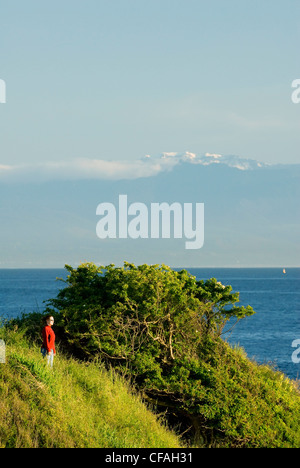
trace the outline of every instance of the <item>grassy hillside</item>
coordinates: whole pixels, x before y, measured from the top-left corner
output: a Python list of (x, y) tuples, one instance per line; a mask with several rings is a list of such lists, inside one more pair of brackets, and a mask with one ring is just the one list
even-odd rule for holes
[[(101, 363), (86, 363), (70, 359), (59, 353), (53, 370), (47, 368), (41, 357), (38, 346), (24, 336), (22, 329), (15, 331), (1, 328), (0, 335), (6, 342), (7, 359), (6, 364), (0, 364), (0, 448), (15, 447), (44, 447), (167, 448), (184, 447), (184, 442), (150, 411), (122, 377), (104, 369)], [(197, 447), (235, 447), (300, 448), (300, 396), (298, 383), (287, 378), (281, 373), (249, 360), (242, 349), (233, 349), (225, 342), (213, 361), (201, 363), (199, 386), (203, 396), (199, 408), (199, 439), (187, 443)], [(177, 385), (184, 387), (184, 380)]]
[(179, 438), (167, 428), (163, 422), (148, 410), (139, 397), (133, 393), (124, 380), (112, 372), (108, 372), (98, 363), (87, 364), (59, 355), (56, 360), (54, 370), (47, 368), (40, 354), (38, 346), (30, 344), (20, 331), (16, 332), (0, 329), (0, 337), (5, 338), (7, 355), (6, 364), (0, 364), (0, 448), (47, 448), (58, 447), (63, 448), (98, 447), (113, 448), (154, 447), (161, 448), (168, 447), (173, 448), (182, 446)]

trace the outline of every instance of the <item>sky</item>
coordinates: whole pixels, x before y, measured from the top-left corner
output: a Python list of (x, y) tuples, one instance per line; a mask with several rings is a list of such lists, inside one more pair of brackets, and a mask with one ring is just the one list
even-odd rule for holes
[[(2, 0), (0, 7), (0, 197), (0, 267), (47, 265), (64, 266), (66, 245), (73, 249), (67, 260), (72, 263), (73, 253), (86, 240), (85, 251), (92, 252), (87, 260), (96, 262), (100, 243), (94, 251), (96, 218), (91, 220), (91, 229), (83, 228), (85, 212), (94, 217), (97, 204), (107, 201), (94, 197), (86, 206), (82, 200), (80, 215), (68, 205), (70, 182), (62, 193), (59, 202), (46, 186), (47, 182), (75, 181), (92, 180), (120, 181), (125, 178), (131, 180), (167, 174), (178, 164), (175, 155), (203, 160), (207, 157), (220, 161), (236, 161), (244, 167), (243, 159), (269, 164), (300, 164), (300, 104), (292, 101), (292, 84), (298, 79), (300, 91), (299, 47), (300, 41), (300, 0), (59, 0)], [(258, 237), (256, 254), (262, 259), (260, 265), (270, 265), (270, 258), (283, 246), (274, 240), (267, 260)], [(299, 228), (292, 204), (286, 208), (295, 237)], [(231, 265), (235, 247), (233, 240), (228, 255), (221, 266)], [(63, 234), (59, 230), (61, 219), (71, 219)], [(229, 217), (225, 227), (230, 242), (233, 232)], [(294, 266), (300, 263), (294, 257), (291, 244), (288, 251)], [(45, 227), (38, 251), (37, 240), (42, 231), (42, 222)], [(32, 183), (40, 184), (39, 189), (26, 190)], [(176, 251), (172, 252), (172, 261), (177, 264)], [(43, 206), (50, 206), (49, 212), (43, 212)], [(238, 198), (241, 208), (246, 201)], [(264, 243), (271, 233), (265, 232)], [(53, 246), (46, 253), (45, 245)], [(3, 98), (5, 82), (5, 104)]]
[(155, 156), (165, 152), (180, 152), (232, 154), (269, 163), (299, 163), (300, 125), (300, 106), (291, 102), (292, 81), (299, 78), (300, 4), (298, 0), (178, 0), (54, 0), (50, 2), (38, 0), (4, 0), (1, 4), (0, 29), (0, 78), (6, 82), (6, 104), (0, 104), (0, 166), (35, 166), (41, 164), (69, 163), (76, 160), (136, 161), (147, 155)]

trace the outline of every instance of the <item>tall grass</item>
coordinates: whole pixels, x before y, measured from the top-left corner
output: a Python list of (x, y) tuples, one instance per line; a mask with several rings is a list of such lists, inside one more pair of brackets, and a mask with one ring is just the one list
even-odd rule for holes
[(163, 421), (149, 410), (138, 395), (134, 394), (128, 383), (121, 377), (104, 369), (100, 362), (84, 363), (58, 355), (55, 360), (53, 369), (48, 368), (41, 355), (38, 347), (27, 342), (22, 333), (2, 330), (0, 334), (6, 340), (7, 364), (0, 364), (0, 447), (25, 448), (82, 448), (86, 447), (123, 448), (167, 448), (174, 448), (182, 445), (178, 437), (166, 427)]
[[(41, 355), (38, 346), (27, 338), (25, 329), (12, 330), (3, 326), (0, 330), (0, 337), (6, 341), (6, 364), (0, 364), (0, 447), (25, 448), (82, 448), (86, 447), (121, 448), (175, 448), (184, 446), (184, 442), (166, 426), (164, 420), (151, 412), (126, 380), (112, 370), (108, 371), (98, 361), (87, 363), (68, 358), (59, 352), (54, 362), (54, 368), (50, 369)], [(293, 381), (268, 366), (258, 364), (249, 360), (241, 348), (233, 349), (225, 343), (211, 361), (201, 362), (201, 379), (197, 382), (203, 387), (203, 397), (199, 406), (202, 439), (192, 445), (211, 447), (239, 447), (300, 448), (300, 403), (299, 382)]]

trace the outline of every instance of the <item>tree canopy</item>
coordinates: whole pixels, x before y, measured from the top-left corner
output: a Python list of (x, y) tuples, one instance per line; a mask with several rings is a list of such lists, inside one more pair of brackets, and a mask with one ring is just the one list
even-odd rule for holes
[(185, 270), (175, 271), (165, 265), (136, 265), (126, 262), (122, 268), (111, 265), (98, 267), (91, 263), (84, 263), (76, 269), (66, 265), (68, 276), (63, 287), (55, 298), (48, 301), (48, 312), (56, 314), (56, 323), (64, 332), (65, 338), (73, 348), (88, 358), (100, 355), (104, 361), (130, 376), (145, 395), (157, 403), (191, 417), (201, 413), (200, 403), (205, 397), (204, 382), (213, 385), (213, 373), (209, 373), (209, 367), (224, 344), (220, 337), (228, 320), (239, 320), (254, 313), (251, 307), (238, 306), (239, 293), (233, 293), (231, 286), (225, 286), (213, 278), (207, 281), (199, 281)]

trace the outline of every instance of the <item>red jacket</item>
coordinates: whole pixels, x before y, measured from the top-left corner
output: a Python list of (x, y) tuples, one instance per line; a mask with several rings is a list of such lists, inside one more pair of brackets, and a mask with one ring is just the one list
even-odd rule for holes
[(48, 350), (46, 351), (49, 353), (52, 349), (53, 351), (53, 353), (56, 354), (55, 347), (55, 334), (51, 327), (47, 325), (47, 326), (44, 327), (42, 331), (43, 339), (43, 347)]

